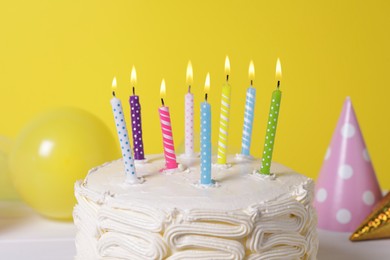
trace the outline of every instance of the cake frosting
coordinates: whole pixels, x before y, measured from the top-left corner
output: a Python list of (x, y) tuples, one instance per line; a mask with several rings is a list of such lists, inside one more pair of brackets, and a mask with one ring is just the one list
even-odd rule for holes
[(74, 221), (78, 230), (76, 237), (77, 259), (219, 259), (316, 259), (318, 244), (316, 228), (317, 219), (315, 211), (312, 205), (314, 184), (312, 180), (280, 164), (273, 163), (271, 168), (276, 178), (264, 178), (253, 170), (259, 168), (260, 160), (242, 160), (232, 156), (227, 157), (232, 167), (225, 169), (213, 168), (212, 175), (216, 185), (210, 187), (199, 185), (199, 159), (182, 159), (181, 163), (187, 166), (186, 170), (169, 174), (159, 172), (164, 166), (163, 155), (149, 155), (147, 163), (137, 165), (137, 174), (145, 180), (142, 184), (126, 185), (122, 159), (110, 162), (91, 170), (83, 181), (78, 181), (75, 185), (75, 194), (78, 203), (74, 210)]

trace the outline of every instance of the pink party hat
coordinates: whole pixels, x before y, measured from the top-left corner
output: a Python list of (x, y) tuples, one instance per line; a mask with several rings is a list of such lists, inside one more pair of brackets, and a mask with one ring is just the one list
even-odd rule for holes
[(318, 215), (318, 227), (322, 229), (343, 232), (353, 232), (361, 223), (372, 210), (374, 206), (382, 197), (379, 185), (354, 111), (350, 98), (346, 97), (341, 115), (331, 141), (330, 147), (328, 147), (319, 177), (316, 184), (315, 197), (315, 205)]

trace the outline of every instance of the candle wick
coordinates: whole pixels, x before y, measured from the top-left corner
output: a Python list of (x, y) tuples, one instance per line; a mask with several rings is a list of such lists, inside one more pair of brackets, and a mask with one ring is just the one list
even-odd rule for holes
[(229, 75), (227, 73), (226, 78), (227, 83), (229, 79)]
[(205, 92), (205, 100), (207, 103), (208, 96), (207, 92), (206, 94)]
[(116, 94), (115, 96), (115, 91), (112, 91), (112, 94), (115, 98)]
[(250, 85), (253, 86), (253, 80), (250, 80)]
[(280, 85), (280, 80), (278, 80), (277, 85), (277, 89), (279, 89)]
[(161, 98), (162, 107), (163, 106), (165, 106), (163, 98)]
[(188, 88), (188, 93), (192, 92), (191, 91), (191, 85), (189, 85)]
[(134, 96), (135, 94), (135, 87), (133, 85), (132, 90)]

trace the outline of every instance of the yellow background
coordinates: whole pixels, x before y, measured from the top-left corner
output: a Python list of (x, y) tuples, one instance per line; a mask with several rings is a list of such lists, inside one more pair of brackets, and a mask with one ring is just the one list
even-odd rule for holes
[[(283, 74), (282, 88), (283, 96), (274, 159), (312, 177), (316, 177), (337, 122), (345, 96), (351, 97), (382, 188), (390, 189), (390, 178), (388, 160), (390, 146), (389, 131), (390, 93), (387, 74), (390, 69), (390, 2), (386, 1), (175, 1), (102, 1), (95, 0), (78, 1), (2, 1), (0, 8), (0, 107), (1, 123), (0, 134), (14, 138), (25, 123), (39, 113), (52, 107), (65, 106), (79, 107), (98, 115), (114, 132), (114, 127), (110, 104), (111, 92), (110, 87), (113, 76), (117, 76), (119, 89), (118, 94), (128, 111), (129, 82), (131, 66), (135, 64), (138, 74), (138, 92), (142, 103), (144, 139), (147, 153), (160, 153), (162, 148), (157, 109), (160, 104), (159, 91), (161, 79), (165, 77), (167, 85), (166, 104), (170, 106), (176, 147), (183, 143), (184, 95), (186, 91), (185, 76), (187, 62), (191, 58), (194, 68), (194, 90), (197, 112), (203, 96), (203, 86), (206, 73), (211, 72), (211, 92), (209, 96), (213, 115), (213, 143), (217, 142), (218, 119), (221, 88), (224, 80), (223, 68), (225, 55), (229, 55), (231, 63), (232, 104), (229, 142), (230, 152), (237, 152), (240, 148), (245, 92), (249, 82), (247, 74), (250, 59), (254, 60), (256, 72), (257, 101), (253, 135), (252, 154), (259, 156), (262, 149), (271, 92), (275, 87), (275, 64), (277, 56), (281, 58)], [(199, 119), (194, 128), (199, 131)]]

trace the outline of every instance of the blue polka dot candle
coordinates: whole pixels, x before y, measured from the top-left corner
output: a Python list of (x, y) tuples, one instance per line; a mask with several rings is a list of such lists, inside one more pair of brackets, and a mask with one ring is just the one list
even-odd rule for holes
[(254, 66), (253, 61), (251, 61), (249, 67), (249, 71), (250, 85), (247, 90), (246, 95), (246, 99), (244, 117), (243, 129), (241, 150), (241, 154), (244, 155), (249, 156), (250, 154), (251, 138), (252, 134), (252, 130), (254, 115), (255, 102), (256, 94), (256, 90), (253, 86), (254, 70)]
[(210, 76), (208, 72), (206, 79), (205, 86), (205, 101), (201, 103), (201, 150), (201, 178), (200, 183), (204, 185), (209, 185), (212, 183), (211, 176), (211, 135), (211, 106), (207, 101), (207, 97), (210, 86)]
[(264, 150), (262, 156), (262, 163), (260, 173), (268, 175), (270, 174), (270, 171), (272, 159), (274, 144), (278, 119), (282, 93), (279, 89), (280, 85), (281, 69), (280, 61), (278, 58), (276, 68), (277, 88), (272, 94), (271, 102), (268, 121), (267, 126), (265, 143), (264, 144)]
[(138, 182), (131, 150), (128, 134), (125, 121), (121, 102), (115, 95), (115, 91), (117, 84), (115, 76), (112, 82), (113, 97), (110, 101), (112, 108), (116, 127), (118, 136), (120, 143), (121, 149), (124, 165), (126, 178), (126, 182), (130, 183), (134, 183)]
[(133, 95), (131, 95), (129, 99), (130, 109), (131, 121), (133, 138), (134, 156), (135, 160), (145, 160), (142, 135), (142, 131), (141, 110), (141, 106), (139, 100), (139, 96), (135, 94), (136, 75), (136, 71), (134, 65), (131, 72), (131, 82), (133, 91)]

